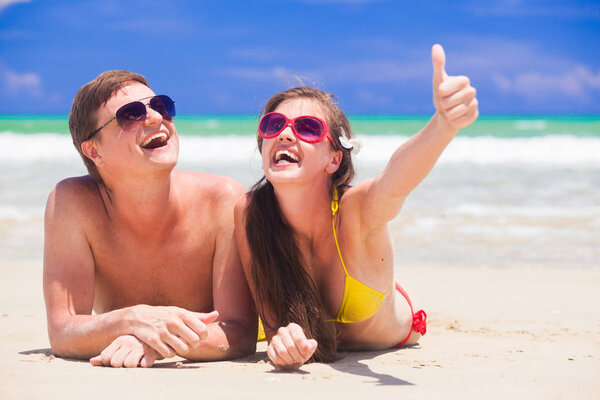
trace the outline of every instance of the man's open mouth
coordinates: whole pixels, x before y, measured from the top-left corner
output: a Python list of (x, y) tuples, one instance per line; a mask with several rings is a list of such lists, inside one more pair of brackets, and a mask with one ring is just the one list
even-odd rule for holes
[(275, 157), (275, 163), (278, 164), (299, 163), (300, 159), (297, 155), (287, 150), (280, 150), (276, 152)]
[(159, 132), (150, 136), (145, 140), (141, 143), (141, 147), (145, 149), (153, 149), (165, 146), (167, 144), (168, 140), (169, 139), (167, 134), (163, 132)]

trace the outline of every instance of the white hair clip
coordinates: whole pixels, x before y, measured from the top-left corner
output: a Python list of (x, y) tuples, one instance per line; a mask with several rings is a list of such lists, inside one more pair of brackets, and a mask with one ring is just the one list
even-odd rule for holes
[(345, 132), (343, 128), (341, 128), (341, 134), (338, 139), (340, 143), (345, 149), (350, 150), (355, 154), (359, 152), (361, 147), (361, 143), (358, 139), (354, 138), (348, 139)]

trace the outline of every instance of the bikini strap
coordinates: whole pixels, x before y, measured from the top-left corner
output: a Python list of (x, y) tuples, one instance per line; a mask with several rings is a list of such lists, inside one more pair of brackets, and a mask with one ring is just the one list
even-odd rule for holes
[(393, 347), (398, 348), (404, 346), (409, 339), (413, 330), (424, 336), (426, 332), (426, 325), (427, 315), (424, 310), (420, 310), (415, 313), (413, 309), (412, 303), (406, 291), (402, 288), (398, 282), (395, 282), (395, 287), (398, 292), (406, 299), (411, 311), (412, 319), (411, 328), (406, 338), (400, 343)]
[(335, 215), (339, 208), (339, 200), (338, 195), (337, 188), (334, 188), (333, 199), (331, 203), (332, 219), (332, 226), (334, 238), (339, 257), (346, 276), (349, 276), (342, 256), (339, 244), (337, 237), (335, 226)]
[(335, 216), (339, 208), (339, 200), (337, 188), (334, 188), (333, 197), (333, 201), (332, 199), (331, 206), (332, 216)]

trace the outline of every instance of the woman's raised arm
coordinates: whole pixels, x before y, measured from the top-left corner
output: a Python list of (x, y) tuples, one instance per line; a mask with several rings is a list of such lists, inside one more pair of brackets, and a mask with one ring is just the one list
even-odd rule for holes
[(383, 172), (360, 188), (364, 194), (361, 214), (364, 226), (376, 228), (386, 223), (397, 215), (409, 193), (428, 175), (443, 151), (459, 130), (471, 124), (478, 116), (478, 102), (476, 98), (476, 90), (471, 86), (469, 78), (465, 76), (448, 76), (445, 71), (445, 55), (442, 46), (435, 44), (432, 49), (433, 75), (433, 100), (436, 112), (424, 128), (395, 151)]

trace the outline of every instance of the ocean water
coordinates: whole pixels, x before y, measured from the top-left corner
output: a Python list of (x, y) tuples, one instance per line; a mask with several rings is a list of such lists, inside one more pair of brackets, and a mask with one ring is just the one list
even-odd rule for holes
[[(448, 147), (431, 173), (408, 198), (402, 211), (390, 224), (394, 245), (397, 268), (437, 265), (450, 267), (515, 268), (600, 268), (600, 117), (513, 117), (491, 118), (481, 117), (475, 124), (461, 132)], [(0, 229), (0, 259), (41, 259), (43, 246), (43, 217), (46, 198), (53, 186), (61, 179), (86, 173), (83, 164), (71, 142), (66, 117), (40, 116), (12, 117), (0, 117)], [(262, 176), (255, 138), (257, 120), (255, 116), (186, 116), (175, 119), (181, 142), (179, 168), (230, 175), (248, 187)], [(424, 117), (359, 117), (351, 118), (353, 129), (362, 142), (362, 149), (355, 159), (357, 182), (374, 177), (382, 171), (393, 151), (427, 123)]]

